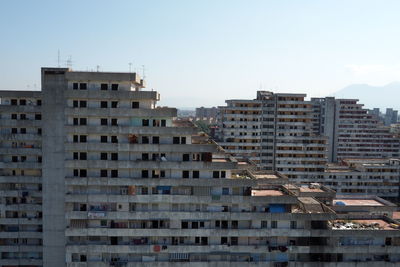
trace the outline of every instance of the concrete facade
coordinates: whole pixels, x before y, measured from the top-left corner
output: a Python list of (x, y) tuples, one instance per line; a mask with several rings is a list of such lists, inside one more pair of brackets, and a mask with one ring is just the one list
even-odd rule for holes
[[(306, 178), (317, 170), (325, 160), (325, 139), (313, 135), (312, 105), (304, 100), (302, 95), (261, 93), (254, 105), (233, 107), (254, 116), (250, 121), (247, 117), (238, 133), (259, 133), (262, 138), (259, 142), (270, 154), (259, 154), (260, 163), (269, 163), (270, 170), (256, 171), (253, 165), (231, 158), (215, 143), (196, 129), (191, 122), (176, 119), (176, 109), (156, 107), (159, 95), (156, 91), (143, 91), (144, 83), (137, 74), (129, 73), (79, 72), (60, 68), (42, 68), (42, 92), (1, 91), (0, 124), (2, 134), (0, 138), (0, 266), (65, 266), (72, 267), (97, 266), (296, 266), (394, 266), (400, 262), (400, 232), (398, 224), (386, 214), (365, 213), (356, 215), (335, 212), (332, 207), (336, 192), (318, 184), (295, 184), (279, 171)], [(307, 169), (299, 169), (298, 163), (307, 165)], [(242, 114), (229, 113), (232, 118)]]

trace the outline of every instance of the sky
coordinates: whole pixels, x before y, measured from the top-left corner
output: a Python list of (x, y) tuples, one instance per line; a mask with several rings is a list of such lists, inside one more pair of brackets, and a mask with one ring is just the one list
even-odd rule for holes
[(3, 0), (0, 6), (0, 89), (40, 90), (40, 68), (46, 66), (58, 67), (58, 51), (60, 51), (60, 66), (65, 68), (67, 59), (71, 57), (73, 70), (129, 71), (129, 63), (133, 63), (131, 68), (146, 76), (147, 88), (159, 91), (161, 95), (160, 105), (181, 107), (211, 106), (222, 105), (226, 99), (253, 99), (259, 89), (277, 92), (297, 92), (319, 97), (329, 95), (350, 84), (363, 83), (378, 86), (400, 80), (400, 1), (356, 0), (315, 1), (263, 0), (257, 1), (215, 0), (187, 1), (181, 0), (155, 1), (103, 1), (99, 0), (41, 1)]

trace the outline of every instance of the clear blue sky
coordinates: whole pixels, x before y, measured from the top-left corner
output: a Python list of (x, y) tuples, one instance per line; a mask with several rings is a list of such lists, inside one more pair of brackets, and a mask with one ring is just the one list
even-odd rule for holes
[(400, 1), (339, 0), (331, 1), (287, 1), (283, 0), (241, 1), (228, 0), (174, 1), (22, 1), (2, 1), (0, 12), (0, 89), (32, 89), (40, 87), (40, 66), (57, 66), (57, 49), (61, 50), (61, 58), (64, 62), (71, 54), (74, 69), (79, 70), (95, 69), (98, 64), (103, 71), (128, 71), (130, 61), (137, 68), (145, 65), (148, 85), (161, 93), (162, 100), (160, 104), (181, 107), (222, 105), (225, 99), (238, 98), (253, 98), (259, 88), (284, 92), (302, 92), (315, 96), (327, 95), (353, 83), (367, 83), (373, 85), (381, 85), (400, 79)]

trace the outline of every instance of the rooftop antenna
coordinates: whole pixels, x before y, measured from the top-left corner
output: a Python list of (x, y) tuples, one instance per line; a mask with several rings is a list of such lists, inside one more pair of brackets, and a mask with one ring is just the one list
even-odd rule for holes
[(100, 70), (100, 65), (96, 65), (96, 69), (98, 73)]
[(69, 55), (66, 61), (66, 65), (68, 68), (72, 68), (72, 62), (73, 64), (72, 58), (72, 57), (73, 56)]
[(128, 63), (129, 67), (129, 73), (131, 73), (132, 65), (132, 63), (130, 62)]
[(142, 72), (143, 70), (142, 76), (145, 81), (145, 76), (146, 78), (145, 73), (145, 65), (142, 65)]
[(58, 58), (57, 60), (58, 62), (58, 68), (60, 68), (60, 52), (59, 48), (57, 54)]

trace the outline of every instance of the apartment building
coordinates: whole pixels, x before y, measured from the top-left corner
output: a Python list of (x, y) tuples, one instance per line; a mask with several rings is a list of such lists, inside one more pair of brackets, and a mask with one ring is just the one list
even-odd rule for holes
[(326, 185), (335, 190), (340, 194), (353, 194), (374, 195), (393, 200), (397, 202), (400, 198), (399, 192), (400, 178), (400, 159), (384, 159), (347, 159), (343, 160), (339, 163), (328, 165), (325, 171), (323, 184)]
[(43, 235), (43, 229), (42, 214), (43, 210), (42, 179), (42, 105), (40, 92), (1, 91), (0, 120), (1, 133), (0, 138), (0, 254), (0, 266), (42, 266), (42, 259), (43, 249), (42, 245)]
[[(384, 214), (339, 214), (331, 208), (334, 202), (335, 192), (321, 185), (294, 184), (276, 169), (285, 168), (277, 159), (271, 170), (254, 171), (252, 167), (229, 156), (217, 145), (206, 136), (198, 134), (196, 128), (189, 122), (175, 119), (177, 111), (173, 108), (160, 108), (156, 106), (159, 96), (157, 92), (143, 90), (145, 82), (133, 73), (80, 72), (62, 68), (42, 68), (42, 92), (16, 91), (0, 91), (1, 134), (0, 257), (0, 266), (205, 266), (238, 266), (253, 265), (280, 266), (360, 266), (394, 266), (400, 262), (400, 231), (396, 222)], [(301, 104), (301, 96), (287, 95), (271, 96), (268, 92), (259, 107), (271, 108), (270, 103), (281, 109), (272, 122), (269, 110), (261, 110), (262, 129), (287, 129), (292, 135), (280, 135), (273, 143), (278, 144), (290, 139), (303, 149), (300, 155), (312, 153), (314, 147), (325, 147), (323, 143), (314, 143), (310, 128), (309, 104)], [(308, 110), (301, 121), (295, 121), (296, 128), (289, 128), (294, 115), (286, 112), (287, 105), (293, 105), (293, 109)]]
[(309, 101), (305, 101), (305, 94), (277, 94), (265, 91), (258, 91), (256, 100), (226, 100), (227, 106), (219, 106), (220, 130), (218, 142), (226, 151), (236, 157), (241, 157), (250, 159), (263, 169), (278, 171), (299, 182), (311, 182), (321, 178), (327, 161), (326, 155), (327, 139), (320, 135), (315, 134), (313, 112), (313, 104)]
[(341, 159), (350, 158), (396, 158), (400, 157), (399, 149), (400, 145), (400, 139), (389, 131), (377, 117), (372, 114), (368, 114), (368, 110), (363, 108), (363, 104), (358, 103), (358, 99), (336, 99), (332, 97), (324, 98), (312, 98), (311, 100), (314, 105), (314, 130), (320, 134), (328, 137), (328, 158), (329, 162), (336, 162)]

